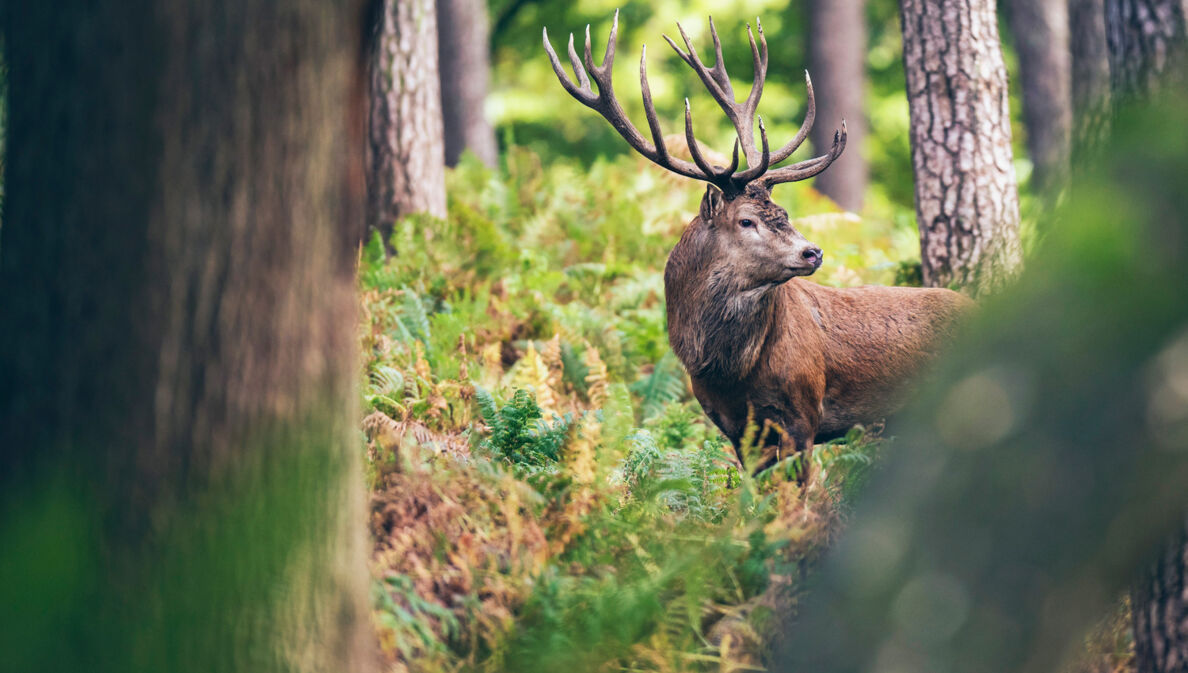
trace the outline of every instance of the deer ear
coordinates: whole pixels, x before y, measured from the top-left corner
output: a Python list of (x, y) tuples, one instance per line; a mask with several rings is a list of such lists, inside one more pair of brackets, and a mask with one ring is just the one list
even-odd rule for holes
[(707, 188), (700, 205), (700, 217), (704, 222), (711, 223), (715, 215), (721, 212), (724, 205), (724, 196), (722, 191), (711, 183)]

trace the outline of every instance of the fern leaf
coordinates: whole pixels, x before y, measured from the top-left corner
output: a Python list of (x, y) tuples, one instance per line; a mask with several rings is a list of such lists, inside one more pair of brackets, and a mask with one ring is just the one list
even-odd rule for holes
[(481, 356), (483, 365), (483, 374), (481, 378), (485, 385), (494, 386), (503, 375), (502, 362), (502, 346), (500, 342), (496, 341), (486, 344), (481, 350)]
[(491, 393), (486, 389), (476, 385), (475, 392), (475, 398), (479, 408), (480, 414), (486, 424), (490, 429), (496, 426), (498, 415), (498, 407)]
[(405, 383), (403, 374), (395, 368), (387, 366), (378, 366), (371, 372), (370, 380), (373, 393), (394, 398), (399, 398), (403, 396)]
[(667, 404), (680, 398), (686, 391), (684, 373), (673, 354), (669, 351), (657, 362), (650, 375), (632, 385), (631, 389), (641, 397), (640, 408), (644, 419), (650, 419), (662, 412)]
[(587, 343), (584, 361), (589, 373), (585, 376), (585, 381), (588, 387), (588, 399), (593, 407), (601, 407), (606, 399), (608, 382), (608, 370), (597, 349)]
[(563, 343), (561, 349), (563, 381), (569, 385), (571, 390), (575, 390), (582, 394), (587, 394), (588, 385), (585, 379), (590, 371), (583, 361), (584, 349), (580, 356), (577, 350), (568, 343)]
[(411, 337), (426, 343), (430, 342), (431, 338), (429, 315), (422, 300), (413, 290), (405, 288), (404, 291), (400, 317), (400, 323)]
[(535, 392), (537, 405), (548, 415), (556, 415), (558, 410), (556, 398), (550, 384), (550, 375), (549, 370), (544, 360), (540, 355), (533, 344), (529, 341), (525, 354), (516, 365), (511, 384), (517, 388), (530, 388)]
[(431, 382), (432, 376), (430, 366), (425, 357), (425, 350), (423, 342), (417, 340), (414, 344), (414, 369), (417, 376), (427, 383)]
[(563, 370), (562, 353), (560, 333), (556, 333), (553, 338), (546, 342), (545, 347), (541, 354), (544, 363), (547, 368), (549, 385), (554, 391), (561, 392), (561, 387)]

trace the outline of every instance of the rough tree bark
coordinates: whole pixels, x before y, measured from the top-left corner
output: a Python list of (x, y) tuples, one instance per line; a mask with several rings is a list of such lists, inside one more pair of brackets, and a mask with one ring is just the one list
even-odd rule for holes
[(372, 670), (373, 646), (368, 614), (364, 498), (355, 428), (354, 243), (363, 220), (365, 83), (361, 2), (234, 0), (175, 4), (63, 2), (5, 4), (3, 22), (11, 94), (4, 226), (0, 238), (0, 565), (17, 577), (0, 591), (5, 664), (17, 670), (299, 671)]
[(846, 119), (849, 138), (848, 151), (815, 180), (815, 188), (849, 211), (861, 211), (867, 184), (868, 168), (864, 152), (864, 145), (867, 127), (864, 104), (866, 81), (865, 69), (866, 35), (865, 0), (811, 0), (807, 3), (808, 25), (808, 68), (812, 77), (817, 100), (819, 124), (813, 126), (811, 141), (820, 153), (831, 147), (834, 132), (842, 119)]
[(906, 80), (911, 120), (911, 142), (924, 283), (931, 286), (966, 285), (978, 293), (990, 290), (1015, 275), (1021, 263), (1017, 185), (1012, 157), (1007, 78), (998, 35), (994, 1), (990, 0), (901, 0)]
[(1178, 52), (1183, 52), (1185, 41), (1185, 18), (1186, 12), (1184, 0), (1105, 0), (1105, 18), (1112, 92), (1116, 100), (1133, 95), (1148, 95), (1158, 89), (1166, 71)]
[(1040, 194), (1052, 194), (1059, 189), (1067, 174), (1069, 162), (1069, 148), (1072, 120), (1068, 0), (1009, 0), (1009, 22), (1019, 60), (1023, 110), (1028, 149), (1033, 163), (1032, 183)]
[(382, 3), (371, 62), (371, 98), (368, 151), (368, 223), (388, 238), (397, 219), (415, 213), (425, 213), (443, 219), (446, 215), (443, 133), (438, 65), (436, 13), (433, 0), (376, 0)]
[(1188, 536), (1181, 534), (1178, 539), (1168, 546), (1162, 557), (1132, 591), (1132, 604), (1134, 612), (1134, 638), (1137, 670), (1141, 673), (1167, 673), (1188, 670)]
[(1070, 37), (1073, 122), (1072, 141), (1072, 164), (1075, 169), (1085, 156), (1103, 142), (1109, 129), (1110, 73), (1106, 38), (1103, 0), (1069, 0), (1069, 29)]
[(485, 165), (494, 166), (497, 161), (497, 148), (494, 131), (484, 112), (484, 104), (489, 88), (489, 38), (486, 2), (482, 0), (437, 0), (438, 47), (446, 166), (455, 166), (464, 150), (471, 150)]

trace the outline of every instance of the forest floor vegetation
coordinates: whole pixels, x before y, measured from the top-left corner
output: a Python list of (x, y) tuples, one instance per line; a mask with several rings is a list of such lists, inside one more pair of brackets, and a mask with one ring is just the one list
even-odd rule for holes
[[(498, 173), (468, 161), (449, 175), (449, 219), (409, 218), (397, 224), (387, 253), (378, 237), (363, 247), (360, 260), (365, 450), (370, 484), (374, 613), (384, 656), (395, 671), (751, 670), (762, 662), (765, 629), (793, 614), (798, 580), (844, 520), (845, 506), (885, 441), (858, 428), (843, 440), (816, 447), (809, 483), (800, 484), (804, 458), (792, 458), (755, 478), (693, 400), (686, 375), (667, 345), (662, 270), (667, 253), (696, 211), (700, 191), (688, 182), (643, 169), (642, 160), (622, 157), (587, 168), (559, 162), (545, 170), (536, 154), (512, 148)], [(825, 250), (826, 264), (813, 281), (841, 286), (910, 280), (917, 243), (910, 213), (846, 214), (804, 185), (776, 193), (805, 235)], [(753, 428), (746, 445), (758, 444), (763, 428)]]

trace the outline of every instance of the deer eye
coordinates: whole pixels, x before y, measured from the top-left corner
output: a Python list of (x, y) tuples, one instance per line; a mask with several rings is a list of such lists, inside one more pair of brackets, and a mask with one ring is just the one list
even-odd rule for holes
[(741, 219), (738, 224), (743, 227), (751, 228), (755, 227), (755, 222), (750, 219)]

